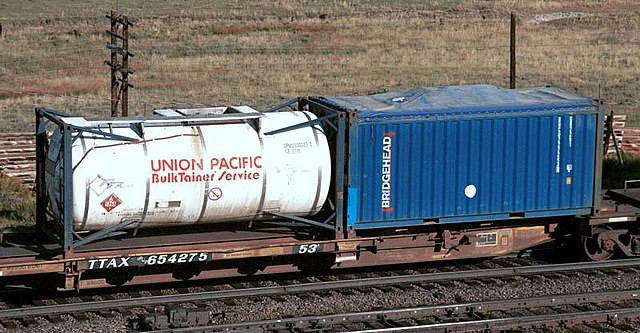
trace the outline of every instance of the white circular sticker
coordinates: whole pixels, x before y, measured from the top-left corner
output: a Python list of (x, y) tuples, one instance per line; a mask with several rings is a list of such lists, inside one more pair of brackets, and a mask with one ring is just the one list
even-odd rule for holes
[(465, 197), (472, 198), (476, 195), (477, 191), (476, 187), (474, 185), (470, 184), (471, 185), (466, 186), (464, 190)]

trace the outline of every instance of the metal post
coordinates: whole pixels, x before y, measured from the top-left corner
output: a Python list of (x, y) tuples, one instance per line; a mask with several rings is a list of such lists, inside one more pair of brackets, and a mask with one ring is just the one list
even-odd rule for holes
[(609, 147), (610, 145), (610, 141), (613, 129), (613, 120), (614, 112), (615, 111), (611, 110), (609, 115), (605, 115), (604, 130), (603, 150), (603, 154), (606, 155)]
[(38, 235), (42, 235), (46, 220), (46, 211), (48, 204), (46, 201), (46, 194), (44, 181), (46, 145), (47, 137), (46, 128), (46, 124), (43, 118), (42, 110), (38, 108), (36, 110), (36, 127), (35, 131), (36, 147), (36, 177), (35, 181), (36, 187), (36, 231)]
[(63, 132), (63, 139), (62, 150), (63, 158), (63, 178), (62, 182), (63, 204), (63, 214), (62, 218), (63, 222), (64, 247), (65, 259), (73, 252), (73, 200), (73, 195), (72, 178), (73, 174), (72, 165), (72, 136), (73, 130), (72, 126), (64, 125), (61, 128)]
[(335, 149), (336, 153), (335, 166), (335, 186), (336, 218), (336, 239), (343, 239), (347, 237), (348, 233), (348, 229), (345, 208), (345, 187), (344, 180), (347, 175), (345, 174), (347, 161), (345, 161), (347, 140), (348, 113), (340, 113), (337, 120), (338, 128), (336, 135)]
[[(117, 106), (118, 102), (117, 91), (117, 87), (118, 83), (117, 78), (117, 69), (112, 65), (111, 68), (111, 117), (115, 117), (117, 114)], [(116, 38), (117, 32), (117, 22), (116, 18), (118, 14), (117, 9), (112, 9), (110, 18), (111, 24), (111, 45), (116, 45), (117, 41)], [(115, 50), (111, 48), (111, 56), (110, 63), (115, 65), (117, 62), (117, 54)]]
[[(601, 195), (602, 175), (602, 171), (603, 151), (596, 148), (596, 157), (594, 175), (593, 203), (592, 214), (595, 215), (600, 212), (601, 204)], [(597, 111), (594, 116), (596, 117), (596, 143), (595, 147), (598, 147), (598, 144), (603, 142), (603, 123), (605, 112), (605, 108), (602, 103), (599, 105), (595, 106)], [(615, 135), (614, 135), (613, 139), (616, 140)]]
[(516, 89), (516, 15), (512, 11), (511, 15), (510, 26), (510, 89)]

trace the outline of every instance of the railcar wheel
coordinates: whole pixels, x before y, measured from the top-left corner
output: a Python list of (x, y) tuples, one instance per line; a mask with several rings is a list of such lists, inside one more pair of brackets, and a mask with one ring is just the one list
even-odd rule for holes
[(310, 273), (315, 272), (320, 273), (329, 271), (335, 263), (336, 256), (332, 254), (330, 255), (318, 254), (310, 255), (306, 258), (304, 260), (300, 260), (296, 265), (300, 271)]
[(614, 255), (614, 251), (615, 245), (609, 240), (600, 240), (600, 233), (596, 233), (589, 237), (583, 237), (582, 245), (583, 247), (583, 252), (587, 259), (593, 261), (604, 261), (610, 259)]
[(186, 281), (200, 274), (206, 266), (206, 262), (202, 262), (200, 263), (196, 263), (182, 264), (176, 267), (176, 269), (172, 275), (174, 279)]
[(108, 284), (116, 286), (121, 286), (130, 281), (135, 277), (137, 272), (137, 268), (133, 267), (125, 268), (115, 269), (106, 276), (105, 280)]

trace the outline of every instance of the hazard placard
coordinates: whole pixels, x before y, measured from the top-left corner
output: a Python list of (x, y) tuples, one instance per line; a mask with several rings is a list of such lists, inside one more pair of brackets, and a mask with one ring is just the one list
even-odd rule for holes
[(106, 199), (101, 202), (101, 204), (106, 211), (109, 212), (111, 211), (121, 204), (123, 202), (113, 193), (106, 198)]

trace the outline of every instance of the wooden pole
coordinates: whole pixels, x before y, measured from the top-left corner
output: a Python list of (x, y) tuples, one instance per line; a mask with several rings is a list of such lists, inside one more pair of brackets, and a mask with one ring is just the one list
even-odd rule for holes
[[(111, 117), (117, 117), (118, 93), (117, 95), (118, 88), (117, 73), (117, 69), (112, 65), (111, 68)], [(111, 45), (116, 45), (117, 41), (116, 38), (117, 32), (117, 23), (116, 18), (118, 14), (117, 9), (111, 9)], [(116, 64), (117, 62), (117, 55), (116, 51), (112, 49), (111, 52), (111, 64)]]
[(128, 90), (129, 86), (128, 79), (129, 72), (128, 61), (129, 54), (128, 47), (128, 36), (129, 38), (128, 27), (129, 27), (128, 16), (125, 15), (123, 18), (123, 52), (122, 75), (123, 79), (122, 94), (122, 116), (124, 117), (128, 116)]
[(512, 11), (511, 15), (510, 26), (510, 89), (516, 89), (516, 15)]

